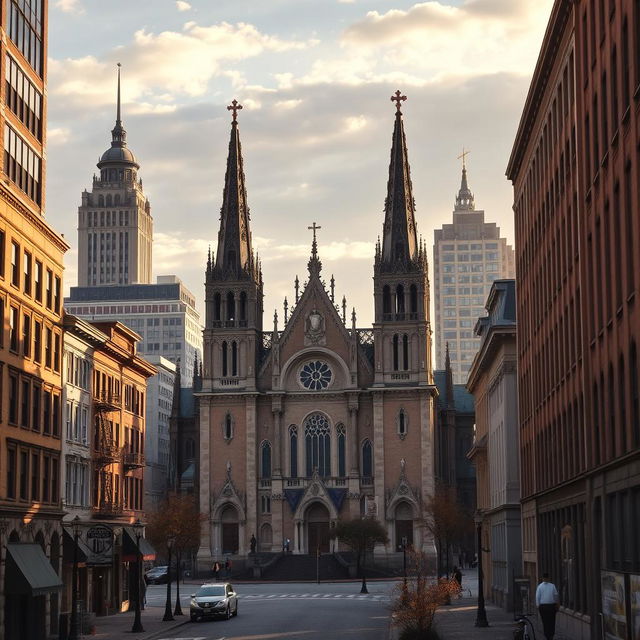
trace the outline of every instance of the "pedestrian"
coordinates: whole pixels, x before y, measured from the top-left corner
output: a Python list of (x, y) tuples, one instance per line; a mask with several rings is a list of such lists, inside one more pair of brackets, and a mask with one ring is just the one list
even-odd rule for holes
[(257, 540), (254, 534), (252, 534), (250, 541), (250, 552), (251, 554), (255, 554), (256, 552)]
[(545, 572), (542, 577), (542, 581), (538, 586), (536, 592), (536, 605), (538, 608), (543, 625), (544, 633), (546, 640), (553, 640), (555, 632), (555, 623), (557, 611), (559, 607), (559, 595), (556, 587), (550, 580), (549, 574)]
[(230, 559), (228, 557), (225, 562), (225, 571), (227, 579), (229, 576), (230, 578), (231, 573), (231, 569), (232, 563)]
[(286, 538), (285, 545), (285, 550), (288, 554), (290, 551), (290, 539), (288, 538)]
[(214, 578), (217, 582), (219, 579), (220, 569), (220, 565), (218, 561), (216, 561), (213, 566), (213, 570)]
[(452, 575), (457, 584), (458, 588), (458, 598), (462, 597), (461, 592), (462, 594), (462, 574), (461, 569), (454, 565)]

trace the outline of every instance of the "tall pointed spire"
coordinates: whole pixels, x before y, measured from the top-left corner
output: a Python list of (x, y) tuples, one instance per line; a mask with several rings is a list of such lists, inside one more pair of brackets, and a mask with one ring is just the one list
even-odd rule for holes
[(407, 264), (415, 260), (417, 256), (417, 240), (415, 222), (415, 209), (405, 135), (401, 109), (401, 102), (407, 98), (398, 90), (390, 99), (396, 102), (396, 110), (391, 152), (387, 196), (385, 202), (385, 219), (383, 231), (382, 258), (383, 265), (390, 267), (396, 263)]
[(232, 104), (227, 107), (233, 114), (224, 189), (223, 194), (215, 269), (237, 277), (242, 277), (242, 273), (254, 276), (254, 259), (251, 243), (251, 235), (249, 225), (249, 209), (247, 202), (243, 161), (237, 118), (237, 112), (243, 107), (234, 99)]
[(126, 132), (122, 126), (121, 113), (121, 63), (117, 63), (117, 107), (115, 127), (112, 131), (112, 146), (126, 146)]
[(445, 362), (446, 390), (446, 406), (449, 408), (453, 408), (455, 404), (454, 397), (453, 380), (453, 376), (451, 366), (450, 356), (449, 349), (449, 342), (446, 343)]
[(463, 153), (458, 158), (458, 159), (462, 158), (462, 171), (461, 186), (457, 196), (456, 195), (455, 210), (458, 211), (473, 211), (475, 208), (473, 192), (469, 189), (467, 181), (466, 162), (466, 157), (469, 153), (469, 151), (465, 151), (463, 147)]

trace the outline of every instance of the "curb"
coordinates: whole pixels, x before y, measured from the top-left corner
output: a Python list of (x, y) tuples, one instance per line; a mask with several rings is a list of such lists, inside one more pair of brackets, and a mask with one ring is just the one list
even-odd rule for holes
[(140, 640), (152, 640), (156, 638), (159, 638), (165, 634), (170, 633), (175, 630), (190, 623), (190, 619), (186, 619), (188, 620), (181, 621), (175, 624), (166, 627), (159, 631), (153, 632), (148, 635), (143, 636)]

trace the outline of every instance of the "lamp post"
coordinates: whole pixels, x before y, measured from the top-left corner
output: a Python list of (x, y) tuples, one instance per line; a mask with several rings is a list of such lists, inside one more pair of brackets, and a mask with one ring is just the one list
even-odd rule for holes
[(80, 519), (77, 515), (71, 522), (74, 543), (73, 550), (72, 586), (71, 619), (70, 618), (69, 640), (78, 640), (79, 635), (77, 615), (78, 603), (78, 543), (80, 532)]
[(476, 627), (488, 627), (489, 625), (486, 614), (483, 586), (482, 538), (482, 524), (483, 520), (482, 513), (479, 509), (474, 516), (474, 521), (476, 525), (477, 540), (478, 568), (478, 595), (477, 614), (475, 624)]
[(184, 615), (181, 608), (180, 597), (180, 588), (179, 586), (181, 574), (181, 554), (179, 548), (176, 554), (176, 601), (173, 616)]
[(141, 566), (142, 566), (140, 550), (140, 538), (142, 537), (143, 525), (139, 518), (138, 518), (133, 527), (136, 539), (136, 597), (134, 622), (131, 631), (133, 633), (145, 632), (141, 621), (141, 591), (140, 587), (141, 579)]
[(171, 535), (167, 538), (168, 561), (167, 584), (165, 611), (163, 621), (172, 621), (174, 620), (171, 607), (171, 557), (173, 545), (175, 541), (175, 536)]

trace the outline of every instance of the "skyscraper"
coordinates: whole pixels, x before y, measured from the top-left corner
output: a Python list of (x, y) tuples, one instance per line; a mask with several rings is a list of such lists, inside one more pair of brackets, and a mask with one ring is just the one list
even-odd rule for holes
[(515, 277), (514, 250), (500, 234), (500, 230), (495, 223), (485, 222), (485, 211), (475, 209), (474, 196), (468, 186), (466, 166), (463, 159), (461, 185), (455, 200), (452, 223), (446, 224), (434, 231), (434, 272), (436, 355), (438, 366), (444, 367), (446, 347), (448, 343), (454, 383), (464, 384), (480, 343), (473, 330), (478, 317), (485, 314), (484, 305), (492, 284), (496, 279)]
[[(3, 69), (0, 120), (3, 129), (4, 149), (0, 188), (0, 463), (0, 545), (2, 549), (0, 568), (0, 639), (19, 637), (29, 640), (47, 637), (58, 633), (59, 596), (63, 533), (61, 525), (62, 509), (60, 490), (61, 449), (62, 290), (63, 256), (69, 245), (49, 226), (44, 215), (44, 185), (46, 148), (47, 22), (47, 3), (42, 0), (6, 0), (0, 11), (0, 44)], [(43, 569), (37, 577), (21, 570), (35, 563)]]
[(126, 134), (121, 117), (120, 67), (118, 65), (116, 122), (112, 132), (111, 146), (102, 155), (97, 164), (101, 174), (93, 177), (92, 192), (83, 191), (81, 204), (78, 211), (78, 286), (86, 286), (141, 284), (151, 283), (153, 225), (150, 204), (143, 191), (142, 181), (138, 176), (139, 165), (133, 153), (127, 146)]

